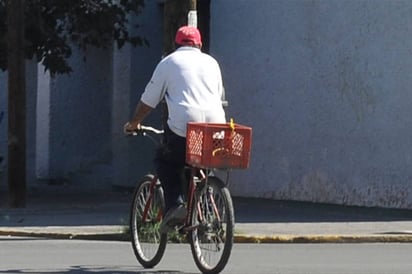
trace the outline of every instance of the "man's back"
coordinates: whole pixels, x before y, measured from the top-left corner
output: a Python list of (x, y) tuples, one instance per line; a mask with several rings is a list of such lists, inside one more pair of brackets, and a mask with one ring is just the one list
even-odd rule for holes
[(221, 98), (223, 91), (220, 69), (216, 61), (210, 56), (201, 52), (199, 49), (188, 47), (182, 47), (167, 57), (164, 61), (168, 71), (166, 80), (167, 82), (168, 95), (172, 101), (174, 97), (179, 97), (180, 93), (186, 96), (181, 102), (200, 109), (206, 109), (221, 104)]
[(215, 59), (208, 55), (203, 53), (199, 49), (192, 47), (181, 47), (161, 61), (154, 72), (152, 79), (147, 86), (145, 93), (142, 97), (143, 102), (150, 104), (155, 100), (165, 97), (168, 106), (169, 114), (168, 125), (172, 131), (181, 136), (185, 136), (186, 132), (186, 125), (188, 121), (201, 122), (206, 122), (225, 123), (225, 116), (221, 101), (223, 90), (220, 68)]

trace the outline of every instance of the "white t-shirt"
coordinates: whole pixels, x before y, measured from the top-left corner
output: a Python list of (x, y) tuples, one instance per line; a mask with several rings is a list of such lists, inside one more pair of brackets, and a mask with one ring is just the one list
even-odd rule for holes
[(176, 134), (183, 137), (186, 137), (186, 126), (188, 122), (200, 122), (225, 123), (225, 114), (222, 104), (222, 99), (223, 87), (221, 73), (219, 66), (216, 60), (209, 55), (202, 53), (199, 49), (191, 47), (180, 47), (174, 52), (163, 59), (157, 66), (141, 97), (141, 101), (154, 109), (164, 97), (168, 106), (169, 115), (167, 123), (171, 130)]

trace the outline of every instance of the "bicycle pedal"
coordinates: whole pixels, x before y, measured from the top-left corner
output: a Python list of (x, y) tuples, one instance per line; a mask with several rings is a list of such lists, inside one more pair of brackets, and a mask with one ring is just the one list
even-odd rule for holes
[(188, 230), (189, 232), (188, 228), (187, 230), (188, 226), (183, 224), (183, 225), (176, 227), (176, 231), (180, 234), (187, 234)]
[(187, 233), (196, 229), (200, 226), (198, 225), (194, 225), (188, 226), (190, 225), (184, 225), (181, 229), (183, 233)]

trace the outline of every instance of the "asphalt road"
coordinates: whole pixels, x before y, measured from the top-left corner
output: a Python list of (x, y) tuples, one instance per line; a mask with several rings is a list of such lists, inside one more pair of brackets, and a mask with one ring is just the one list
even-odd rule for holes
[[(192, 259), (189, 246), (185, 244), (172, 244), (168, 245), (164, 258), (158, 266), (151, 270), (145, 270), (138, 263), (134, 257), (130, 243), (113, 241), (56, 240), (49, 239), (0, 237), (0, 273), (61, 273), (66, 274), (81, 273), (126, 274), (135, 273), (180, 274), (199, 273)], [(342, 274), (346, 273), (365, 274), (410, 274), (412, 267), (411, 257), (412, 251), (412, 244), (382, 243), (374, 244), (236, 244), (228, 265), (222, 273), (235, 273), (310, 274)]]

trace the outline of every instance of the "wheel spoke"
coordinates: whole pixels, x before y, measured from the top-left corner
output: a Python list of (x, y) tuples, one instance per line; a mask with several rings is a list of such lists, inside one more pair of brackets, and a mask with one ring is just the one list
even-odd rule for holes
[(192, 252), (195, 258), (196, 263), (203, 273), (219, 272), (226, 264), (231, 251), (233, 240), (233, 225), (234, 227), (233, 207), (229, 192), (220, 181), (211, 180), (206, 187), (197, 193), (196, 204), (192, 218), (192, 225), (197, 228), (191, 234), (191, 238)]
[(158, 263), (163, 255), (167, 239), (167, 235), (161, 234), (159, 230), (161, 219), (161, 213), (164, 207), (164, 203), (163, 192), (160, 186), (153, 186), (151, 180), (147, 180), (142, 182), (135, 193), (132, 209), (130, 227), (132, 239), (132, 243), (135, 254), (140, 263), (145, 267), (152, 267)]

